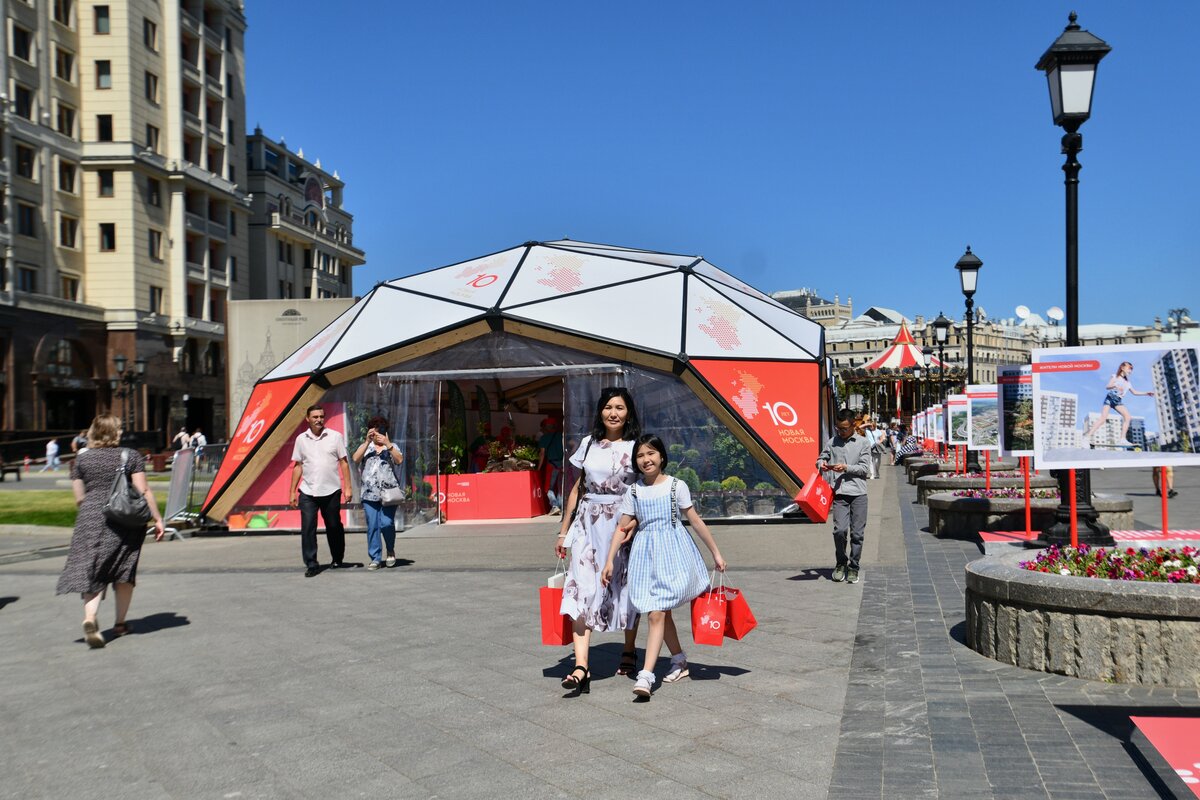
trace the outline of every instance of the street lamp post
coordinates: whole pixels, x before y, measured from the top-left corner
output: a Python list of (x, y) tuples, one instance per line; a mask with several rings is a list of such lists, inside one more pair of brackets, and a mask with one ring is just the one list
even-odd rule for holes
[[(974, 381), (973, 358), (973, 323), (974, 319), (973, 296), (977, 288), (978, 274), (984, 263), (973, 253), (968, 245), (966, 251), (954, 266), (959, 272), (961, 289), (965, 299), (967, 331), (966, 353), (967, 357), (967, 370), (966, 383), (969, 387)], [(967, 472), (980, 472), (977, 452), (967, 448)]]
[[(1099, 62), (1112, 49), (1107, 43), (1079, 27), (1076, 13), (1071, 12), (1065, 29), (1038, 61), (1035, 68), (1045, 72), (1048, 83), (1054, 124), (1065, 130), (1061, 143), (1066, 160), (1062, 168), (1065, 174), (1066, 284), (1066, 347), (1079, 346), (1078, 271), (1078, 189), (1080, 165), (1076, 155), (1082, 150), (1082, 136), (1077, 130), (1090, 116), (1095, 77)], [(1107, 527), (1099, 521), (1097, 512), (1091, 504), (1090, 471), (1078, 470), (1075, 483), (1076, 514), (1078, 525), (1078, 541), (1092, 545), (1113, 545), (1113, 540)], [(1070, 470), (1057, 470), (1061, 501), (1056, 511), (1054, 524), (1042, 533), (1038, 546), (1069, 543), (1071, 523), (1070, 498)]]
[(124, 354), (116, 354), (113, 360), (118, 375), (109, 378), (109, 384), (114, 398), (119, 398), (122, 402), (122, 424), (125, 432), (132, 432), (134, 425), (134, 404), (136, 388), (143, 383), (146, 364), (145, 359), (140, 357), (135, 360), (131, 368), (127, 369), (128, 359)]
[(949, 329), (953, 323), (939, 311), (939, 315), (932, 323), (938, 348), (939, 370), (939, 395), (942, 401), (945, 402), (945, 364), (944, 347), (947, 341)]
[(923, 371), (921, 366), (914, 367), (914, 373), (917, 383), (917, 391), (915, 395), (917, 408), (914, 412), (914, 416), (919, 410), (923, 410), (924, 406), (924, 397)]

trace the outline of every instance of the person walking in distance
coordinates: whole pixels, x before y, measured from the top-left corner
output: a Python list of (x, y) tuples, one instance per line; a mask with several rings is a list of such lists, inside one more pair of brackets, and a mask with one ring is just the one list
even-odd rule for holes
[(323, 518), (333, 569), (342, 566), (345, 549), (345, 533), (340, 517), (341, 503), (350, 501), (353, 493), (345, 443), (341, 433), (325, 428), (325, 413), (321, 405), (312, 405), (305, 411), (308, 428), (296, 438), (292, 456), (293, 466), (289, 499), (291, 507), (300, 507), (302, 555), (306, 568), (305, 577), (318, 575), (316, 528), (318, 510)]
[[(844, 409), (838, 413), (835, 425), (835, 435), (822, 449), (815, 466), (822, 471), (834, 494), (832, 509), (836, 563), (832, 578), (836, 582), (858, 583), (860, 562), (867, 512), (868, 500), (865, 480), (870, 472), (871, 460), (871, 446), (866, 438), (855, 433), (855, 417), (852, 411)], [(850, 546), (847, 554), (847, 533)]]
[(44, 472), (48, 470), (57, 470), (60, 464), (59, 455), (59, 445), (56, 439), (52, 438), (47, 442), (45, 450), (45, 463), (39, 472)]

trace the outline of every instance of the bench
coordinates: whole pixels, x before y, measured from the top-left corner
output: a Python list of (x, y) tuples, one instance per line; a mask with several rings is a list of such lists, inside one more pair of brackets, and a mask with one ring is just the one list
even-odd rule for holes
[(6, 465), (8, 464), (0, 466), (0, 482), (4, 481), (10, 473), (16, 476), (17, 481), (21, 481), (22, 465)]

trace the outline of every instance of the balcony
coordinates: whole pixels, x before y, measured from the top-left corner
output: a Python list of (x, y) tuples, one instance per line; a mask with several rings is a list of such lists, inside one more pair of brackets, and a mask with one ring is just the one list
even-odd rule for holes
[(202, 216), (188, 211), (185, 215), (185, 224), (188, 231), (201, 235), (207, 235), (207, 225), (205, 220)]
[(191, 62), (186, 58), (182, 58), (182, 71), (183, 77), (198, 87), (202, 82), (202, 77), (199, 69), (197, 65)]
[(199, 116), (186, 109), (184, 109), (182, 114), (185, 126), (185, 128), (197, 134), (203, 134), (203, 123)]
[(180, 11), (180, 20), (181, 28), (194, 34), (199, 35), (201, 31), (201, 26), (199, 20), (190, 13), (181, 8)]
[(209, 236), (219, 239), (224, 240), (228, 239), (228, 231), (225, 225), (209, 219), (207, 227)]
[(289, 233), (290, 238), (320, 242), (330, 251), (336, 254), (345, 266), (355, 266), (365, 263), (365, 253), (349, 244), (344, 242), (340, 242), (329, 232), (309, 227), (302, 222), (289, 219), (279, 212), (272, 212), (271, 217), (270, 228)]

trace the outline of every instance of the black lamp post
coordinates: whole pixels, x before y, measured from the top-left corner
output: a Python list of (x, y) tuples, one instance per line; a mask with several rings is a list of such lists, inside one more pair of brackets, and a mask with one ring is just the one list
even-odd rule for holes
[(924, 395), (923, 372), (923, 368), (919, 365), (915, 367), (913, 372), (917, 382), (917, 391), (915, 395), (917, 409), (914, 410), (914, 415), (924, 408)]
[(939, 315), (932, 323), (938, 348), (939, 370), (939, 397), (944, 403), (946, 394), (945, 387), (945, 364), (944, 347), (948, 338), (948, 333), (952, 323), (939, 311)]
[[(959, 271), (961, 288), (965, 298), (967, 330), (966, 352), (967, 358), (967, 370), (966, 385), (973, 385), (974, 380), (973, 359), (973, 323), (974, 319), (973, 296), (977, 288), (978, 275), (983, 263), (971, 250), (969, 245), (954, 267)], [(970, 472), (980, 472), (977, 452), (968, 448), (966, 468)]]
[[(1066, 160), (1062, 168), (1065, 174), (1066, 200), (1066, 347), (1079, 346), (1078, 273), (1078, 189), (1080, 165), (1076, 155), (1082, 150), (1082, 136), (1077, 130), (1090, 116), (1095, 77), (1099, 62), (1112, 49), (1107, 43), (1079, 27), (1076, 13), (1070, 12), (1068, 26), (1036, 63), (1036, 69), (1045, 71), (1048, 83), (1054, 123), (1065, 130), (1061, 143)], [(1079, 541), (1091, 545), (1113, 545), (1113, 540), (1107, 527), (1100, 523), (1095, 508), (1091, 505), (1090, 472), (1079, 469), (1076, 478), (1076, 505)], [(1070, 482), (1068, 470), (1057, 470), (1061, 501), (1056, 511), (1054, 524), (1043, 532), (1037, 546), (1070, 543)]]
[(128, 362), (127, 356), (119, 353), (112, 358), (118, 375), (109, 378), (109, 384), (114, 398), (119, 398), (122, 402), (122, 418), (124, 430), (128, 432), (133, 431), (134, 421), (134, 404), (136, 387), (144, 382), (144, 376), (146, 365), (145, 359), (140, 357), (135, 360), (132, 368), (126, 369)]

